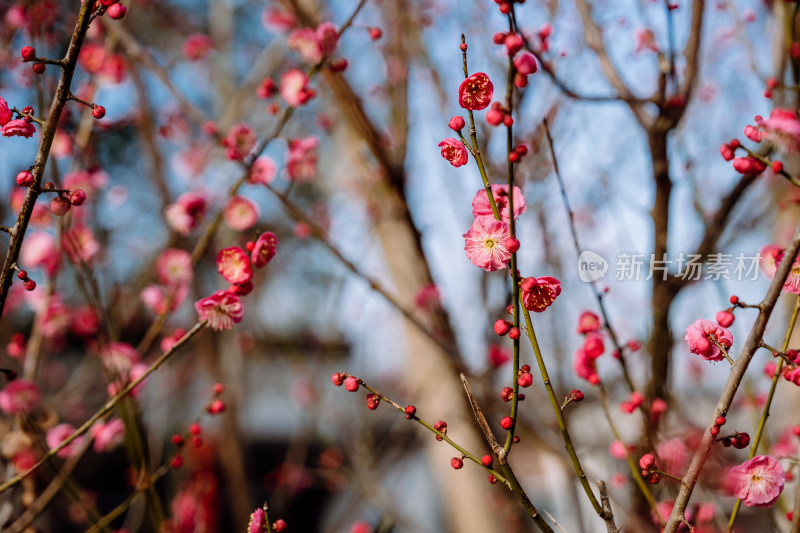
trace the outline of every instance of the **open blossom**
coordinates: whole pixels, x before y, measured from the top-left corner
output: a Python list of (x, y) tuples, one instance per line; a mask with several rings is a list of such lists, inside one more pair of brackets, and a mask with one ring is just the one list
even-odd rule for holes
[(305, 138), (295, 139), (289, 141), (288, 146), (289, 151), (287, 156), (286, 165), (286, 170), (287, 178), (291, 181), (308, 181), (314, 178), (317, 173), (317, 150), (319, 143), (318, 137), (310, 136)]
[(61, 263), (60, 255), (54, 237), (48, 233), (44, 232), (36, 232), (29, 235), (25, 240), (23, 244), (21, 254), (22, 264), (30, 269), (39, 268), (43, 268), (48, 275), (52, 275), (59, 267)]
[(5, 386), (0, 392), (0, 409), (7, 414), (12, 415), (29, 413), (40, 404), (40, 392), (38, 387), (32, 382), (23, 378), (19, 378), (5, 385)]
[(775, 503), (783, 490), (786, 475), (778, 460), (771, 456), (761, 455), (751, 459), (730, 469), (728, 475), (735, 496), (741, 499), (745, 506), (768, 507)]
[(240, 323), (243, 315), (243, 305), (238, 296), (226, 291), (218, 291), (213, 294), (196, 302), (195, 308), (200, 318), (208, 322), (209, 327), (216, 330), (231, 329), (234, 323)]
[(304, 104), (313, 98), (315, 94), (314, 90), (307, 86), (309, 79), (305, 73), (298, 69), (291, 69), (282, 75), (280, 81), (280, 92), (281, 96), (288, 105), (294, 107), (298, 107)]
[(260, 507), (251, 513), (248, 527), (248, 533), (261, 533), (265, 530), (266, 520), (266, 516), (264, 511)]
[(322, 58), (322, 52), (315, 31), (309, 28), (300, 28), (294, 30), (289, 34), (287, 43), (290, 49), (297, 51), (307, 63), (314, 64), (318, 63)]
[(579, 348), (574, 354), (573, 361), (573, 368), (577, 376), (587, 381), (593, 385), (597, 385), (600, 381), (596, 366), (596, 359), (588, 356), (583, 348)]
[(202, 34), (191, 34), (185, 41), (183, 47), (184, 56), (190, 61), (196, 61), (206, 56), (213, 48), (213, 40), (208, 35)]
[[(503, 185), (493, 184), (491, 187), (493, 197), (498, 210), (503, 221), (510, 223), (509, 203), (508, 192), (508, 185)], [(477, 219), (483, 217), (494, 219), (494, 215), (485, 189), (480, 189), (474, 196), (472, 204), (472, 211), (473, 217)], [(526, 202), (519, 187), (515, 186), (513, 190), (514, 216), (515, 219), (525, 212), (527, 208)]]
[(583, 347), (589, 357), (596, 358), (604, 353), (604, 344), (602, 334), (595, 332), (593, 332), (586, 335)]
[(765, 139), (769, 141), (773, 144), (781, 148), (786, 152), (791, 154), (800, 152), (800, 121), (794, 112), (786, 109), (775, 108), (770, 112), (770, 116), (765, 120), (761, 117), (756, 117), (756, 122)]
[(2, 127), (2, 135), (7, 137), (18, 136), (29, 138), (35, 133), (35, 128), (32, 123), (29, 122), (24, 119), (16, 119), (8, 122)]
[(268, 264), (276, 254), (278, 241), (277, 236), (271, 232), (264, 232), (259, 236), (251, 253), (252, 264), (258, 268), (261, 268)]
[[(112, 397), (119, 393), (124, 387), (138, 379), (145, 374), (148, 369), (147, 365), (143, 363), (135, 363), (131, 369), (127, 377), (119, 377), (107, 385), (107, 394)], [(129, 396), (133, 398), (137, 398), (141, 392), (146, 380), (144, 380), (140, 383), (129, 392)]]
[(497, 344), (490, 344), (488, 351), (488, 361), (491, 366), (495, 368), (499, 367), (511, 360), (511, 355), (505, 347)]
[(686, 466), (687, 459), (689, 458), (686, 445), (682, 439), (678, 438), (674, 438), (669, 440), (664, 441), (657, 445), (656, 451), (660, 461), (661, 468), (664, 472), (676, 475), (680, 474)]
[(99, 422), (92, 426), (91, 433), (94, 440), (93, 445), (95, 451), (99, 453), (111, 451), (122, 443), (124, 439), (125, 429), (124, 422), (118, 418), (111, 418), (107, 423)]
[(179, 196), (175, 203), (168, 205), (165, 209), (164, 214), (167, 221), (172, 229), (184, 236), (188, 235), (199, 223), (205, 215), (207, 204), (206, 199), (195, 193), (187, 192)]
[(68, 230), (63, 233), (61, 240), (62, 247), (72, 262), (77, 264), (84, 263), (90, 265), (101, 249), (100, 243), (95, 238), (92, 229), (84, 224), (75, 224)]
[(335, 51), (339, 36), (335, 25), (329, 22), (323, 22), (315, 30), (308, 28), (304, 28), (296, 29), (289, 34), (288, 41), (288, 47), (299, 52), (306, 62), (313, 64), (320, 62), (324, 57), (328, 57)]
[(315, 30), (316, 37), (318, 44), (323, 56), (328, 57), (334, 53), (338, 44), (339, 34), (337, 27), (332, 22), (322, 22)]
[(175, 248), (168, 248), (161, 253), (156, 261), (156, 269), (160, 283), (166, 286), (181, 285), (190, 283), (194, 277), (194, 273), (190, 254), (186, 250)]
[(265, 28), (277, 31), (288, 31), (297, 25), (297, 21), (295, 17), (291, 12), (275, 7), (266, 7), (262, 13), (262, 23)]
[(246, 283), (252, 279), (253, 273), (249, 256), (245, 251), (238, 247), (230, 247), (222, 250), (218, 253), (216, 260), (218, 271), (226, 281), (236, 284), (242, 284)]
[(223, 146), (225, 146), (228, 159), (234, 160), (238, 160), (243, 158), (252, 150), (256, 143), (257, 137), (255, 130), (245, 123), (239, 123), (232, 126), (227, 135), (222, 141)]
[(3, 126), (9, 122), (13, 118), (13, 113), (10, 109), (6, 101), (2, 98), (0, 98), (0, 126)]
[(459, 90), (459, 103), (462, 108), (469, 110), (482, 110), (489, 106), (492, 100), (493, 94), (493, 85), (488, 76), (484, 73), (479, 72), (473, 74), (465, 79), (460, 85)]
[(599, 331), (601, 327), (598, 315), (590, 311), (583, 311), (579, 318), (577, 332), (581, 334), (585, 334)]
[(146, 307), (156, 314), (161, 314), (167, 311), (167, 304), (170, 303), (169, 310), (174, 311), (182, 304), (188, 294), (189, 284), (174, 285), (169, 288), (155, 284), (151, 284), (144, 288), (140, 296), (140, 298)]
[(441, 147), (441, 154), (443, 158), (450, 162), (451, 166), (458, 167), (464, 165), (468, 162), (468, 152), (464, 144), (460, 141), (454, 138), (448, 138), (440, 142), (438, 146)]
[(783, 286), (784, 291), (795, 294), (800, 294), (800, 257), (796, 258), (791, 267), (787, 278)]
[(719, 361), (724, 359), (724, 355), (719, 346), (723, 347), (728, 351), (732, 345), (732, 334), (726, 329), (713, 322), (707, 320), (699, 319), (691, 325), (686, 330), (685, 340), (688, 344), (691, 352), (701, 356), (703, 359), (711, 361)]
[(246, 198), (241, 196), (234, 196), (228, 202), (223, 212), (224, 220), (228, 226), (237, 231), (244, 231), (254, 226), (257, 222), (260, 214), (257, 206), (253, 202)]
[(775, 244), (768, 244), (762, 248), (759, 255), (760, 257), (759, 265), (762, 271), (769, 279), (773, 279), (783, 255), (784, 248)]
[[(537, 278), (530, 277), (524, 279), (521, 284), (523, 292), (523, 302), (526, 309), (536, 312), (542, 312), (554, 302), (561, 292), (561, 285), (559, 280), (549, 276)], [(591, 358), (593, 354), (586, 354)]]
[(506, 247), (506, 242), (509, 237), (509, 227), (507, 223), (502, 221), (483, 219), (476, 219), (467, 233), (463, 234), (465, 241), (465, 250), (467, 256), (473, 264), (487, 271), (494, 271), (505, 267), (511, 258), (511, 254)]
[(105, 366), (114, 374), (120, 376), (128, 376), (133, 366), (141, 362), (141, 356), (137, 350), (128, 343), (117, 342), (110, 344), (103, 349), (100, 356)]
[(75, 336), (86, 338), (96, 335), (100, 328), (101, 320), (97, 312), (92, 306), (87, 304), (74, 309), (70, 315), (70, 330)]
[(276, 165), (272, 158), (265, 156), (261, 156), (256, 159), (249, 170), (247, 179), (250, 184), (268, 184), (275, 178), (276, 172)]
[[(49, 429), (46, 434), (46, 441), (49, 448), (54, 449), (70, 436), (76, 430), (71, 424), (63, 423), (55, 426)], [(84, 436), (79, 436), (57, 453), (58, 456), (65, 459), (71, 457), (80, 447), (83, 441)]]

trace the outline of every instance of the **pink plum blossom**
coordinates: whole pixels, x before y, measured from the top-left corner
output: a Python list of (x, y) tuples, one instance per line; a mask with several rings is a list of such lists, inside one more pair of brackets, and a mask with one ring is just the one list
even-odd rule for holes
[(756, 122), (765, 139), (791, 155), (800, 151), (800, 121), (794, 112), (786, 109), (775, 108), (770, 112), (770, 116), (765, 120), (761, 117), (756, 117)]
[(664, 441), (657, 445), (656, 450), (663, 471), (675, 475), (681, 475), (689, 457), (687, 453), (688, 451), (685, 443), (679, 437)]
[(83, 224), (75, 224), (62, 234), (61, 243), (64, 250), (72, 263), (79, 264), (84, 263), (91, 266), (93, 260), (100, 251), (100, 244), (95, 238), (91, 228)]
[(252, 228), (258, 221), (260, 214), (257, 206), (250, 200), (241, 196), (234, 196), (228, 202), (223, 212), (224, 220), (229, 227), (237, 231), (243, 231)]
[(265, 156), (261, 156), (256, 159), (249, 170), (247, 179), (250, 184), (268, 184), (274, 180), (276, 173), (276, 165), (272, 158)]
[(583, 311), (579, 318), (577, 332), (581, 334), (585, 334), (599, 331), (601, 327), (600, 320), (597, 314), (590, 311)]
[(251, 513), (248, 526), (248, 533), (261, 533), (265, 530), (266, 520), (266, 515), (262, 508), (258, 508), (252, 513)]
[(6, 101), (2, 98), (0, 98), (0, 126), (3, 126), (9, 122), (10, 122), (13, 116), (13, 112), (10, 109)]
[[(521, 285), (523, 302), (526, 309), (536, 312), (542, 312), (554, 302), (561, 292), (561, 285), (559, 280), (549, 276), (537, 278), (531, 277), (523, 279)], [(596, 350), (591, 353), (585, 353), (586, 356), (593, 359), (597, 358)]]
[(188, 36), (183, 45), (183, 52), (185, 57), (190, 61), (196, 61), (206, 56), (213, 48), (213, 40), (208, 35), (196, 33)]
[(200, 319), (208, 322), (209, 327), (216, 330), (231, 329), (234, 323), (238, 323), (242, 320), (243, 312), (243, 305), (240, 300), (236, 295), (226, 291), (218, 291), (213, 294), (196, 302), (195, 307)]
[(125, 428), (124, 422), (118, 418), (113, 418), (106, 422), (99, 422), (92, 426), (91, 433), (94, 440), (93, 445), (95, 451), (99, 453), (107, 452), (112, 450), (121, 444), (124, 440)]
[(587, 381), (593, 385), (597, 385), (600, 381), (596, 366), (596, 359), (589, 357), (581, 347), (574, 353), (573, 360), (573, 368), (577, 376)]
[(168, 248), (161, 253), (156, 261), (156, 270), (160, 283), (166, 286), (181, 285), (190, 283), (194, 276), (194, 272), (192, 264), (191, 255), (186, 250), (175, 248)]
[(479, 218), (474, 221), (468, 232), (464, 234), (466, 255), (474, 265), (487, 271), (494, 271), (506, 267), (511, 257), (511, 253), (506, 249), (506, 242), (509, 236), (509, 227), (506, 222)]
[(317, 152), (319, 141), (317, 137), (313, 136), (290, 140), (288, 144), (288, 153), (286, 163), (286, 170), (287, 178), (291, 181), (308, 181), (314, 178), (317, 173)]
[(732, 335), (729, 330), (713, 322), (701, 319), (699, 319), (691, 325), (686, 330), (685, 340), (688, 344), (691, 352), (695, 354), (700, 355), (703, 359), (711, 361), (719, 361), (725, 358), (723, 353), (720, 349), (720, 345), (728, 351), (732, 345)]
[(310, 28), (300, 28), (294, 30), (289, 34), (287, 43), (289, 48), (298, 52), (308, 64), (316, 64), (321, 60), (323, 55), (317, 37), (316, 32)]
[(70, 331), (76, 336), (85, 338), (94, 336), (99, 331), (101, 323), (100, 318), (97, 312), (92, 306), (87, 304), (74, 309), (70, 316)]
[(221, 250), (217, 255), (216, 262), (218, 271), (226, 281), (236, 284), (243, 284), (248, 282), (252, 279), (253, 273), (250, 258), (245, 250), (238, 247), (230, 247)]
[(108, 344), (101, 352), (100, 356), (107, 369), (114, 374), (120, 376), (128, 376), (131, 370), (134, 365), (141, 362), (141, 356), (137, 350), (128, 343), (117, 342)]
[(244, 158), (253, 148), (257, 141), (257, 136), (255, 130), (245, 123), (239, 123), (232, 126), (225, 138), (221, 142), (226, 148), (226, 156), (231, 160), (239, 160)]
[(515, 69), (521, 74), (526, 76), (535, 73), (538, 68), (536, 60), (534, 56), (527, 52), (522, 52), (515, 57), (513, 61)]
[(277, 236), (271, 232), (264, 232), (259, 236), (251, 253), (252, 264), (258, 268), (261, 268), (268, 264), (276, 254), (276, 252), (278, 241)]
[(314, 90), (307, 86), (309, 79), (305, 73), (298, 69), (292, 69), (281, 75), (279, 92), (281, 96), (288, 105), (292, 107), (299, 107), (311, 100), (315, 94)]
[(337, 27), (333, 23), (325, 21), (318, 25), (315, 31), (317, 41), (323, 56), (328, 57), (334, 53), (338, 44), (339, 34)]
[(583, 348), (585, 350), (588, 357), (596, 358), (603, 354), (605, 348), (603, 338), (599, 333), (594, 332), (586, 335)]
[(477, 72), (468, 77), (461, 83), (458, 91), (459, 97), (459, 103), (462, 108), (470, 110), (482, 110), (489, 106), (492, 100), (493, 94), (493, 85), (488, 76), (482, 72)]
[(745, 506), (768, 507), (775, 503), (783, 490), (786, 475), (778, 460), (771, 456), (760, 455), (730, 469), (728, 474), (734, 494), (737, 498), (741, 499)]
[(783, 287), (784, 291), (795, 294), (800, 294), (800, 257), (796, 258), (791, 267), (788, 275)]
[(179, 195), (175, 203), (168, 205), (165, 209), (165, 217), (170, 226), (174, 230), (182, 235), (187, 236), (199, 223), (205, 215), (207, 204), (206, 199), (196, 193), (189, 192)]
[(506, 363), (510, 361), (511, 357), (509, 351), (502, 346), (495, 344), (489, 345), (488, 356), (488, 360), (490, 365), (495, 368), (499, 367)]
[(61, 259), (54, 238), (49, 233), (43, 232), (35, 232), (26, 237), (23, 244), (21, 254), (21, 260), (23, 265), (30, 269), (41, 268), (50, 276), (57, 271), (61, 263)]
[(168, 303), (170, 304), (169, 310), (174, 311), (182, 304), (188, 294), (189, 286), (188, 284), (173, 285), (169, 287), (155, 284), (149, 284), (141, 293), (140, 298), (146, 307), (156, 314), (161, 314), (166, 312)]
[(773, 278), (777, 270), (779, 264), (783, 256), (784, 248), (775, 244), (769, 244), (762, 247), (759, 256), (760, 258), (759, 265), (762, 271), (769, 279)]
[(265, 28), (277, 31), (288, 31), (297, 25), (297, 21), (295, 17), (291, 12), (272, 6), (264, 9), (262, 16), (262, 23)]
[(468, 161), (468, 152), (464, 144), (460, 141), (454, 138), (446, 138), (437, 145), (441, 148), (441, 156), (448, 161), (455, 167), (466, 165)]
[[(494, 215), (485, 189), (480, 189), (474, 196), (472, 204), (472, 214), (475, 219), (483, 217), (494, 219)], [(509, 203), (507, 194), (508, 186), (495, 184), (491, 186), (493, 198), (503, 221), (510, 223)], [(514, 214), (515, 219), (526, 211), (527, 205), (520, 189), (515, 186), (513, 192)]]
[(5, 386), (0, 392), (0, 409), (9, 415), (28, 414), (40, 404), (40, 389), (32, 382), (23, 378), (19, 378), (5, 385)]
[[(49, 448), (53, 449), (57, 447), (73, 433), (76, 429), (70, 424), (66, 423), (62, 423), (51, 428), (47, 431), (45, 440)], [(82, 444), (84, 438), (82, 435), (74, 439), (74, 440), (57, 453), (58, 456), (65, 459), (70, 457), (75, 454)]]
[(35, 132), (35, 128), (32, 123), (29, 122), (24, 119), (14, 119), (2, 126), (2, 135), (6, 137), (19, 136), (27, 138), (32, 137)]

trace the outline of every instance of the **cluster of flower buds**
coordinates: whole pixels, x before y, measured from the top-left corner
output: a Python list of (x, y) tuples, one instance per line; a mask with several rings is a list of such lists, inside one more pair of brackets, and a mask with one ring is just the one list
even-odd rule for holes
[(28, 277), (28, 273), (24, 270), (20, 269), (16, 271), (18, 279), (22, 280), (25, 290), (29, 291), (33, 291), (36, 287), (36, 282)]
[[(436, 422), (433, 426), (435, 430), (444, 435), (446, 435), (447, 431), (447, 423), (441, 420)], [(442, 436), (437, 434), (436, 436), (436, 440), (440, 441), (444, 440)]]
[[(737, 449), (743, 449), (748, 447), (750, 443), (750, 437), (748, 433), (741, 432), (735, 432), (731, 435), (722, 438), (717, 440), (722, 442), (723, 446), (728, 447), (732, 446)], [(723, 416), (718, 418), (724, 418)], [(718, 427), (717, 425), (712, 427)]]
[(653, 484), (655, 484), (659, 482), (661, 478), (661, 474), (657, 471), (655, 457), (649, 453), (642, 456), (639, 461), (642, 476)]

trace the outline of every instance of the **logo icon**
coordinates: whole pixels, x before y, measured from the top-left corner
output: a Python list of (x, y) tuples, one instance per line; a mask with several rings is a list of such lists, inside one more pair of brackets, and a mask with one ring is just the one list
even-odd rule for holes
[(605, 277), (605, 275), (608, 270), (608, 262), (601, 256), (594, 252), (586, 250), (581, 253), (578, 259), (578, 274), (580, 279), (584, 282), (592, 282)]

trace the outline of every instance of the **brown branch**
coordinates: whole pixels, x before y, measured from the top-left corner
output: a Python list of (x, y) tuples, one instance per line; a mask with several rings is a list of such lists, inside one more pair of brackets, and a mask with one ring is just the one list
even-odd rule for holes
[(675, 533), (680, 525), (693, 490), (715, 441), (715, 437), (710, 433), (710, 429), (716, 425), (716, 417), (727, 413), (751, 360), (761, 343), (767, 325), (795, 259), (800, 249), (800, 222), (796, 227), (791, 241), (787, 247), (783, 258), (762, 302), (759, 306), (759, 313), (744, 345), (732, 368), (728, 379), (700, 444), (685, 475), (678, 494), (671, 514), (664, 529), (664, 533)]
[(479, 405), (472, 392), (465, 375), (461, 372), (460, 377), (463, 384), (477, 423), (483, 433), (486, 440), (501, 463), (504, 464), (506, 460), (506, 453), (502, 446), (499, 445)]
[(607, 80), (616, 91), (622, 100), (626, 101), (640, 124), (645, 127), (651, 120), (622, 78), (618, 70), (612, 61), (604, 45), (602, 31), (592, 17), (591, 8), (586, 0), (576, 0), (576, 6), (583, 22), (585, 39), (588, 46), (597, 55), (602, 70)]
[[(690, 94), (695, 84), (699, 70), (699, 54), (702, 38), (702, 30), (705, 6), (705, 0), (694, 0), (692, 4), (692, 17), (689, 36), (684, 50), (684, 54), (686, 61), (686, 65), (684, 73), (684, 80), (680, 92), (687, 101)], [(682, 109), (686, 109), (685, 105)]]
[(46, 122), (40, 131), (40, 141), (34, 164), (31, 170), (35, 180), (34, 184), (28, 188), (25, 199), (12, 232), (6, 256), (0, 276), (0, 319), (1, 319), (11, 286), (14, 273), (14, 268), (17, 263), (26, 231), (36, 202), (40, 194), (44, 173), (52, 144), (61, 115), (70, 95), (70, 88), (80, 49), (89, 24), (94, 2), (83, 2), (65, 57), (62, 61), (62, 71)]

